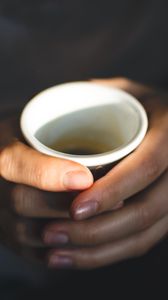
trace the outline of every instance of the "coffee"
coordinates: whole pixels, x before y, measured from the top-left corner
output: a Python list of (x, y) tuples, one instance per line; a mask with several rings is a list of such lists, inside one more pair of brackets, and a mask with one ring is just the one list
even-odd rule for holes
[(122, 136), (117, 128), (117, 122), (114, 117), (112, 108), (109, 104), (105, 106), (101, 106), (74, 112), (61, 116), (47, 123), (40, 128), (36, 133), (36, 138), (42, 143), (48, 147), (54, 150), (64, 153), (75, 155), (94, 155), (108, 152), (113, 150), (119, 147), (123, 144)]
[[(101, 166), (108, 166), (124, 157), (133, 151), (139, 144), (142, 140), (146, 132), (148, 123), (146, 114), (140, 103), (130, 95), (120, 90), (102, 86), (88, 82), (76, 82), (59, 85), (48, 89), (42, 92), (32, 99), (25, 107), (21, 117), (21, 129), (27, 141), (37, 150), (48, 155), (74, 161), (96, 170)], [(69, 155), (65, 153), (72, 153), (80, 155)]]
[(69, 135), (65, 135), (65, 136), (59, 138), (54, 142), (50, 145), (49, 145), (51, 149), (65, 153), (76, 155), (91, 155), (98, 154), (110, 151), (111, 149), (110, 145), (103, 143), (103, 141), (99, 141), (93, 138), (91, 140), (89, 137), (85, 136), (81, 137), (77, 137)]

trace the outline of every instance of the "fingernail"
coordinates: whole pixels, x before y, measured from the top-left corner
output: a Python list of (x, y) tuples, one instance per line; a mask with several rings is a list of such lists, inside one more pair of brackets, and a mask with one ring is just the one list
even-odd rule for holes
[(52, 244), (56, 244), (63, 245), (68, 243), (69, 239), (68, 235), (64, 233), (58, 232), (58, 233), (51, 231), (47, 231), (44, 235), (44, 241), (45, 243), (50, 245)]
[(68, 172), (64, 175), (63, 180), (64, 186), (69, 189), (83, 189), (89, 187), (92, 183), (92, 179), (91, 174), (87, 173), (83, 171), (71, 171), (69, 172)]
[(72, 259), (69, 257), (63, 256), (54, 255), (50, 256), (48, 264), (49, 267), (54, 268), (54, 267), (57, 268), (71, 268), (73, 265)]
[(98, 205), (99, 206), (97, 201), (88, 201), (78, 205), (75, 209), (74, 214), (74, 218), (77, 220), (81, 220), (92, 216), (97, 213), (98, 209)]

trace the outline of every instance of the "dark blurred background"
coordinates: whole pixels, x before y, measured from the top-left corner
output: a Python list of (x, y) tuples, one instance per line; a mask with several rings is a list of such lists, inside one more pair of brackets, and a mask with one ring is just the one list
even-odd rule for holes
[(167, 0), (143, 0), (139, 1), (131, 0), (95, 0), (33, 0), (0, 0), (0, 95), (1, 107), (7, 108), (18, 104), (22, 106), (30, 97), (45, 88), (62, 82), (101, 77), (125, 76), (145, 83), (167, 88), (168, 84), (168, 62), (167, 58), (168, 48), (168, 27), (167, 20), (168, 4)]
[[(59, 83), (76, 80), (83, 80), (91, 78), (104, 78), (118, 76), (124, 76), (157, 87), (168, 89), (168, 0), (143, 0), (139, 1), (131, 0), (54, 0), (0, 0), (0, 114), (4, 116), (17, 109), (21, 109), (24, 105), (33, 95), (46, 88)], [(49, 283), (49, 287), (54, 299), (64, 297), (66, 293), (69, 298), (83, 299), (100, 296), (100, 299), (127, 297), (134, 299), (154, 299), (164, 299), (164, 289), (166, 290), (168, 246), (166, 240), (143, 258), (136, 259), (96, 271), (65, 273), (53, 274), (29, 265), (5, 249), (1, 247), (0, 258), (0, 299), (13, 299), (16, 291), (21, 299), (33, 299), (32, 294), (38, 299), (46, 299), (47, 295), (44, 291), (46, 275)], [(44, 285), (40, 285), (40, 294), (36, 289), (41, 279)], [(33, 283), (33, 293), (30, 287)], [(75, 290), (77, 285), (80, 291)]]

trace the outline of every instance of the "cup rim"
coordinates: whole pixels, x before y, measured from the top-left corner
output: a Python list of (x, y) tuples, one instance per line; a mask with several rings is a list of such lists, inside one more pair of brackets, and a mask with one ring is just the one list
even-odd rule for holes
[[(31, 99), (25, 106), (21, 114), (20, 120), (20, 124), (21, 130), (26, 140), (32, 147), (41, 152), (50, 156), (61, 158), (74, 161), (79, 163), (85, 166), (90, 168), (97, 167), (113, 163), (121, 159), (129, 154), (139, 146), (143, 139), (147, 131), (148, 125), (148, 120), (146, 112), (144, 108), (140, 102), (136, 98), (130, 94), (118, 88), (114, 87), (105, 86), (95, 83), (84, 81), (79, 81), (77, 82), (73, 82), (60, 84), (49, 88), (44, 90)], [(35, 103), (40, 101), (39, 96), (47, 92), (52, 91), (57, 88), (61, 86), (74, 85), (81, 85), (90, 85), (95, 86), (98, 88), (102, 88), (111, 91), (117, 91), (121, 96), (129, 98), (129, 104), (135, 109), (138, 114), (139, 120), (139, 127), (137, 131), (130, 141), (110, 151), (98, 154), (86, 155), (76, 155), (60, 152), (52, 149), (48, 147), (42, 143), (33, 135), (29, 131), (25, 120), (28, 113), (30, 107)]]

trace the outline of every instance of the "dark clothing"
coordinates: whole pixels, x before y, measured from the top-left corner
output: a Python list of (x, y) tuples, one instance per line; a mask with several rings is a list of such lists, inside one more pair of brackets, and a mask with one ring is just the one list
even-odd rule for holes
[[(139, 1), (131, 0), (94, 0), (18, 0), (0, 0), (0, 112), (13, 108), (22, 107), (33, 95), (50, 86), (63, 82), (100, 77), (124, 76), (148, 84), (168, 89), (168, 21), (167, 14), (168, 0), (143, 0)], [(151, 291), (156, 288), (162, 271), (166, 270), (166, 241), (163, 248), (160, 246), (144, 259), (135, 260), (96, 271), (84, 272), (72, 272), (73, 276), (68, 273), (57, 273), (49, 272), (44, 269), (29, 265), (21, 259), (13, 255), (5, 249), (1, 248), (0, 261), (0, 295), (0, 299), (14, 299), (14, 295), (23, 295), (22, 291), (28, 291), (23, 299), (31, 299), (29, 285), (34, 286), (34, 295), (40, 294), (37, 287), (40, 286), (41, 294), (46, 297), (44, 289), (47, 283), (53, 291), (56, 299), (60, 290), (64, 293), (69, 290), (69, 295), (74, 293), (76, 282), (81, 289), (79, 297), (90, 295), (88, 289), (96, 292), (103, 291), (105, 299), (110, 295), (118, 299), (116, 294), (128, 297), (133, 296), (133, 285), (136, 289), (135, 300), (141, 291), (141, 284), (144, 290), (151, 284)]]

